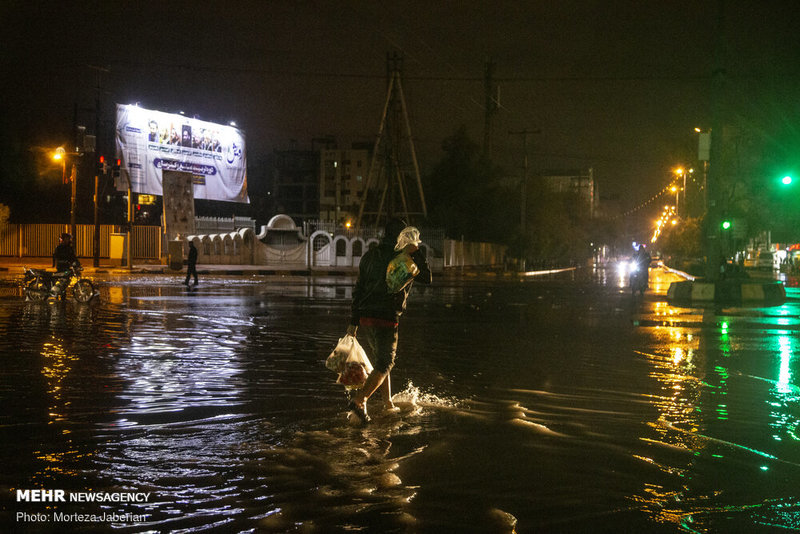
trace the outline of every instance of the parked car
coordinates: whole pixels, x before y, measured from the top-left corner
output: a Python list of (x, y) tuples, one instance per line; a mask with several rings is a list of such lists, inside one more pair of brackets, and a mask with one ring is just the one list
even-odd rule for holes
[(756, 269), (771, 270), (775, 268), (775, 254), (770, 251), (759, 251), (756, 260)]

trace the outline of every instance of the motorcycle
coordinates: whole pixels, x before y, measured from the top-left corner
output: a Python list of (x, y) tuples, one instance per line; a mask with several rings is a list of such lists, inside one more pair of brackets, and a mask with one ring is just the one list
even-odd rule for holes
[(68, 270), (57, 272), (50, 272), (43, 269), (25, 268), (24, 293), (27, 300), (36, 301), (44, 301), (51, 297), (58, 299), (66, 298), (68, 288), (72, 287), (72, 297), (79, 302), (89, 302), (96, 294), (94, 285), (89, 279), (81, 278), (82, 267), (76, 262), (71, 265)]
[(630, 269), (629, 282), (632, 294), (635, 296), (637, 292), (643, 296), (648, 287), (649, 270), (647, 265), (641, 265), (636, 261), (631, 261), (629, 269)]

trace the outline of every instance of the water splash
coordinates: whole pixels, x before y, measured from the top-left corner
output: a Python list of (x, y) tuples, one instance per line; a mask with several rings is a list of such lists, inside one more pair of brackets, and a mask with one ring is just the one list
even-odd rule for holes
[(454, 397), (440, 396), (434, 393), (424, 391), (409, 381), (404, 389), (392, 396), (394, 404), (405, 404), (423, 407), (430, 407), (444, 409), (457, 409), (463, 407), (466, 401)]

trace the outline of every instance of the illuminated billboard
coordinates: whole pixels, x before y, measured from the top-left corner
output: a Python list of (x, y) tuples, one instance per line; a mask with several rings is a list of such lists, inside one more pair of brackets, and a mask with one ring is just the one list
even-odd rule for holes
[(192, 175), (194, 198), (245, 203), (249, 203), (247, 192), (245, 143), (243, 133), (237, 128), (189, 118), (182, 115), (149, 110), (130, 105), (116, 105), (116, 154), (120, 162), (120, 176), (116, 185), (121, 192), (127, 189), (129, 179), (132, 192), (155, 195), (163, 195), (163, 171), (185, 172)]

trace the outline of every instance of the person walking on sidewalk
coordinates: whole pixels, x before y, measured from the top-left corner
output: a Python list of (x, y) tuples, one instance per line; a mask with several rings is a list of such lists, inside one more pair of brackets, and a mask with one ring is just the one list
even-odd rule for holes
[(188, 286), (191, 277), (193, 276), (194, 280), (194, 286), (198, 285), (198, 277), (196, 267), (198, 255), (198, 252), (193, 242), (191, 240), (189, 243), (189, 250), (187, 262), (187, 273), (186, 278), (184, 284)]
[(398, 340), (398, 321), (406, 307), (406, 303), (413, 281), (393, 293), (387, 283), (387, 268), (394, 258), (404, 253), (410, 256), (419, 271), (415, 279), (424, 284), (432, 283), (432, 275), (423, 251), (419, 247), (418, 231), (413, 242), (399, 249), (398, 237), (407, 226), (404, 220), (394, 218), (387, 223), (383, 238), (378, 246), (365, 253), (360, 262), (358, 279), (353, 290), (351, 321), (346, 333), (354, 336), (360, 331), (368, 349), (374, 366), (364, 385), (353, 393), (348, 409), (364, 423), (368, 422), (366, 403), (372, 394), (380, 388), (386, 410), (394, 410), (391, 394), (390, 372), (394, 365)]

